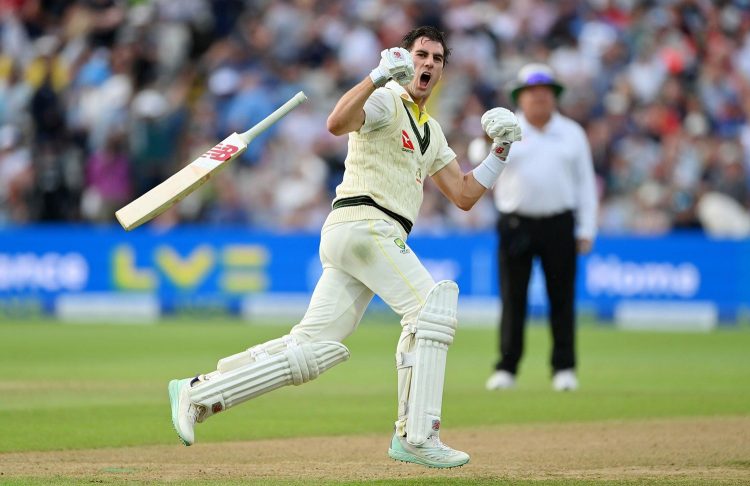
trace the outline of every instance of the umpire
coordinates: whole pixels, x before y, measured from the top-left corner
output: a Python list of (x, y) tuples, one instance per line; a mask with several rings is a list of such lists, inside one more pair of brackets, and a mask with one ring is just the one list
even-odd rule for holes
[(596, 233), (597, 193), (591, 153), (585, 132), (579, 124), (557, 112), (557, 100), (564, 89), (548, 66), (541, 64), (528, 64), (521, 69), (510, 96), (519, 109), (516, 114), (522, 128), (523, 140), (514, 144), (508, 166), (499, 179), (494, 191), (495, 204), (500, 214), (498, 225), (499, 241), (499, 271), (502, 305), (499, 339), (500, 359), (486, 384), (488, 390), (508, 389), (514, 386), (524, 347), (524, 329), (527, 313), (527, 295), (533, 260), (539, 258), (545, 278), (549, 307), (549, 315), (553, 344), (551, 362), (554, 390), (577, 390), (575, 338), (575, 289), (577, 254), (590, 252)]

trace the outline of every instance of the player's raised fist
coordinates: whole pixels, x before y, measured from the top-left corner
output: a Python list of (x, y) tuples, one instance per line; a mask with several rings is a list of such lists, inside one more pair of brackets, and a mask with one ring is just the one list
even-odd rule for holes
[(505, 108), (498, 107), (485, 112), (481, 118), (481, 125), (489, 137), (497, 142), (497, 139), (510, 143), (521, 140), (521, 129), (518, 121), (513, 112)]
[(415, 72), (412, 57), (408, 51), (399, 47), (386, 49), (381, 52), (381, 60), (378, 66), (370, 72), (370, 77), (376, 87), (382, 87), (389, 79), (393, 79), (401, 85), (406, 85), (413, 79)]

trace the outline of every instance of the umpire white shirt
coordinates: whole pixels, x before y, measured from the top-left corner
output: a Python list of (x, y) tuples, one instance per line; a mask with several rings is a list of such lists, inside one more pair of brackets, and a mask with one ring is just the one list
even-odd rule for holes
[(522, 140), (512, 144), (507, 164), (494, 189), (494, 198), (497, 209), (502, 213), (514, 213), (529, 217), (542, 217), (554, 215), (569, 210), (574, 211), (576, 219), (576, 238), (594, 239), (596, 235), (597, 208), (598, 202), (591, 152), (585, 132), (579, 124), (555, 111), (548, 123), (541, 130), (531, 125), (521, 113), (516, 113), (522, 130)]

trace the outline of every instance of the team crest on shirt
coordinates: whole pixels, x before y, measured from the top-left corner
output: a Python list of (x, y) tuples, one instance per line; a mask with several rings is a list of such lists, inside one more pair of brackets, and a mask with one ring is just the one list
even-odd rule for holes
[(414, 153), (414, 146), (409, 136), (405, 130), (402, 130), (402, 151)]
[(396, 238), (395, 237), (394, 242), (400, 249), (400, 253), (405, 254), (409, 253), (410, 250), (406, 247), (405, 242), (400, 238)]

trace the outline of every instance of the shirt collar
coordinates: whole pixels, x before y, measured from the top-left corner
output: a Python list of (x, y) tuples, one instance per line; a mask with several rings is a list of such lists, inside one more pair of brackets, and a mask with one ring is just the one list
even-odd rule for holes
[(407, 106), (410, 110), (418, 124), (421, 125), (425, 123), (429, 120), (430, 116), (427, 111), (426, 107), (421, 112), (418, 106), (402, 85), (392, 80), (386, 83), (385, 88), (389, 89), (398, 95), (399, 97), (407, 102)]

